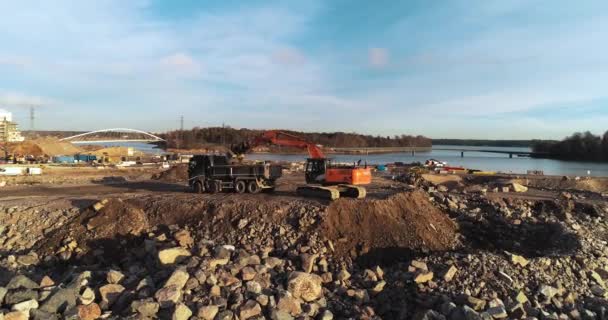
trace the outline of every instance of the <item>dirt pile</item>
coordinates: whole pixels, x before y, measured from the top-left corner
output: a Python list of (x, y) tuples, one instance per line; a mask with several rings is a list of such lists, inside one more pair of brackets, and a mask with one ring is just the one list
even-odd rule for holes
[(184, 182), (188, 181), (188, 166), (184, 164), (174, 166), (167, 170), (160, 173), (153, 175), (152, 179), (164, 182)]
[(149, 228), (148, 219), (143, 210), (124, 201), (119, 198), (112, 199), (105, 199), (95, 204), (70, 221), (64, 226), (55, 230), (50, 236), (48, 240), (40, 244), (39, 251), (50, 254), (58, 250), (67, 252), (70, 246), (79, 247), (81, 251), (86, 251), (94, 247), (97, 242), (110, 241), (121, 236), (137, 236), (141, 233)]
[(10, 144), (9, 149), (9, 153), (13, 154), (22, 155), (44, 156), (44, 151), (36, 144), (31, 141), (25, 141), (23, 142)]
[(329, 206), (323, 225), (324, 235), (335, 242), (337, 253), (352, 254), (354, 249), (361, 254), (372, 253), (382, 254), (382, 250), (392, 251), (398, 249), (417, 251), (422, 250), (440, 251), (452, 249), (457, 245), (457, 226), (446, 214), (431, 203), (425, 193), (418, 191), (407, 193), (401, 193), (384, 200), (372, 200), (356, 201), (348, 199), (341, 199)]
[(62, 141), (56, 138), (37, 138), (39, 139), (24, 141), (25, 142), (16, 143), (11, 145), (10, 152), (15, 154), (28, 155), (41, 156), (72, 155), (77, 154), (82, 152), (82, 150), (71, 143)]

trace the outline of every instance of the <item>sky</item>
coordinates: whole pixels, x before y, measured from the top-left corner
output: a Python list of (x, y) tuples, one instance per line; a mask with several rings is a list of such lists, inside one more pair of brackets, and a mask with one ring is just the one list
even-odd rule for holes
[(23, 129), (30, 129), (29, 106), (36, 105), (36, 130), (89, 130), (122, 127), (158, 132), (179, 128), (182, 115), (185, 128), (227, 125), (239, 128), (277, 128), (310, 131), (343, 131), (379, 135), (418, 134), (436, 138), (517, 139), (560, 139), (576, 131), (604, 132), (608, 127), (608, 2), (604, 0), (568, 1), (480, 0), (408, 1), (318, 0), (296, 1), (100, 0), (0, 1), (0, 109), (10, 110)]

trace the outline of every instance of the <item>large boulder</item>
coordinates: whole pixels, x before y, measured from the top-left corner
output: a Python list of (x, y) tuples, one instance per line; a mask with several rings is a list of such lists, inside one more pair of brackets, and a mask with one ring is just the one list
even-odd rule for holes
[(307, 302), (315, 301), (323, 296), (322, 283), (322, 278), (316, 274), (312, 274), (303, 272), (292, 272), (289, 277), (288, 282), (288, 291), (296, 298), (300, 298)]
[(158, 256), (159, 260), (162, 265), (172, 265), (180, 262), (191, 256), (190, 251), (182, 247), (175, 247), (173, 248), (165, 249), (158, 251)]
[(528, 187), (522, 185), (518, 183), (512, 183), (511, 186), (514, 192), (516, 192), (523, 193), (528, 191)]

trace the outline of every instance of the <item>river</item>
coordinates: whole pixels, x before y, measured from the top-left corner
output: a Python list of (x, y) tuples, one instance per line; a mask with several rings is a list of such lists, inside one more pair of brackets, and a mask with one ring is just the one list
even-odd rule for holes
[[(461, 166), (472, 169), (510, 173), (525, 173), (529, 170), (541, 170), (547, 175), (561, 175), (584, 176), (588, 175), (608, 177), (608, 163), (602, 163), (566, 161), (547, 159), (539, 159), (524, 157), (517, 157), (509, 158), (508, 154), (485, 153), (469, 151), (462, 158), (460, 151), (438, 150), (427, 152), (416, 153), (413, 157), (410, 153), (397, 153), (362, 155), (330, 155), (329, 157), (340, 162), (354, 162), (360, 159), (369, 164), (383, 164), (397, 162), (402, 162), (406, 163), (417, 162), (423, 163), (427, 160), (432, 158), (447, 162), (452, 166)], [(295, 155), (291, 154), (247, 154), (246, 159), (254, 160), (287, 161), (291, 162), (302, 161), (306, 160), (306, 155), (302, 154)], [(530, 152), (530, 148), (484, 147), (450, 146), (443, 145), (438, 145), (434, 148), (445, 149), (472, 150), (477, 149), (503, 151)], [(153, 144), (141, 143), (102, 143), (106, 146), (124, 146), (133, 147), (144, 152), (154, 154), (160, 154), (164, 152)]]
[[(417, 162), (423, 163), (427, 160), (432, 158), (447, 162), (450, 166), (462, 166), (466, 168), (507, 173), (525, 173), (529, 170), (541, 170), (547, 175), (563, 175), (584, 176), (588, 175), (608, 177), (608, 163), (598, 163), (529, 158), (525, 157), (517, 157), (509, 158), (509, 154), (501, 154), (474, 152), (465, 152), (462, 158), (460, 151), (438, 150), (433, 150), (429, 152), (417, 153), (413, 156), (409, 153), (398, 153), (363, 155), (330, 155), (329, 157), (341, 162), (354, 162), (360, 159), (370, 164), (383, 164), (397, 162), (402, 162), (406, 163)], [(247, 159), (258, 160), (285, 161), (301, 161), (305, 159), (306, 155), (255, 154), (247, 155)], [(434, 148), (447, 149), (470, 150), (474, 149), (529, 152), (530, 148), (483, 147), (449, 146), (438, 145)]]

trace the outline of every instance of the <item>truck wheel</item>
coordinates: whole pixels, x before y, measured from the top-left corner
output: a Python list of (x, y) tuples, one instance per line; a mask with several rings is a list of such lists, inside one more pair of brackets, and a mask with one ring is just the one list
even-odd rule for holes
[(240, 194), (245, 193), (247, 190), (247, 185), (245, 181), (241, 180), (240, 180), (235, 183), (235, 191)]
[(199, 181), (198, 181), (194, 183), (193, 188), (193, 192), (197, 194), (202, 194), (204, 191), (203, 184)]
[(214, 181), (213, 181), (209, 183), (209, 192), (212, 193), (216, 193), (221, 191), (221, 187), (219, 183)]
[(257, 193), (261, 190), (256, 181), (251, 181), (248, 183), (247, 190), (248, 192), (252, 194), (256, 194)]

